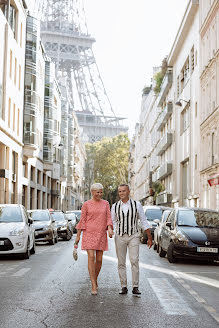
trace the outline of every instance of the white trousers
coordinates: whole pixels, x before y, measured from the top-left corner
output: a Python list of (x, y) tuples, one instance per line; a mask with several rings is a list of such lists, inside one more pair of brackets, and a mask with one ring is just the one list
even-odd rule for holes
[(129, 257), (131, 265), (132, 275), (132, 287), (138, 287), (139, 285), (139, 233), (135, 233), (135, 234), (130, 236), (127, 234), (125, 234), (121, 236), (116, 234), (115, 236), (115, 240), (116, 252), (118, 260), (118, 271), (121, 284), (121, 287), (127, 287), (126, 261), (127, 247), (129, 252)]

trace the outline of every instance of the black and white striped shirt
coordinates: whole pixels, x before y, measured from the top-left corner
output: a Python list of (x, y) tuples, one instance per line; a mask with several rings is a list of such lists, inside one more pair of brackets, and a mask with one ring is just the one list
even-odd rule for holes
[(123, 234), (127, 234), (130, 236), (138, 232), (138, 220), (139, 218), (144, 229), (145, 230), (151, 227), (145, 216), (142, 206), (140, 202), (129, 199), (128, 202), (124, 203), (121, 200), (114, 204), (113, 205), (111, 211), (112, 219), (116, 234), (120, 235), (121, 237)]

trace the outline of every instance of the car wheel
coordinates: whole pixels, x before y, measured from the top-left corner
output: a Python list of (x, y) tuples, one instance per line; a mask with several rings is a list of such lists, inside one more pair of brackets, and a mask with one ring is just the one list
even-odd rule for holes
[(67, 240), (70, 240), (72, 237), (71, 231), (69, 230), (67, 234)]
[(55, 239), (55, 243), (59, 242), (58, 241), (58, 236), (56, 235)]
[(159, 246), (159, 256), (161, 257), (165, 257), (166, 255), (166, 251), (163, 250), (161, 246)]
[(24, 259), (29, 259), (30, 255), (30, 242), (28, 238), (27, 245), (27, 249), (23, 256)]
[(31, 254), (35, 254), (36, 250), (35, 243), (35, 239), (33, 242), (33, 246), (31, 250), (30, 251)]
[(50, 245), (54, 245), (55, 244), (55, 240), (54, 235), (53, 233), (51, 241), (50, 239), (49, 242)]
[(168, 247), (167, 252), (167, 258), (170, 263), (175, 263), (176, 261), (176, 259), (173, 254), (173, 243), (171, 242)]
[(157, 245), (154, 241), (153, 249), (156, 250), (157, 250)]
[(156, 250), (158, 254), (159, 252), (159, 242), (157, 245), (157, 249)]

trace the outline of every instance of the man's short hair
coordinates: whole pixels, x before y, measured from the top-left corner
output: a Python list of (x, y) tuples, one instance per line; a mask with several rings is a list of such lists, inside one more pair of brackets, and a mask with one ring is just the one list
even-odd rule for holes
[(128, 187), (129, 191), (130, 190), (129, 185), (124, 183), (122, 185), (121, 183), (118, 187), (118, 188), (121, 187)]

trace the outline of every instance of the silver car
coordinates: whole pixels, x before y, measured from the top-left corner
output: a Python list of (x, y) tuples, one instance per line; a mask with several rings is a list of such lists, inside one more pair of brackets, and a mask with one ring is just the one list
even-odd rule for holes
[(28, 212), (29, 214), (33, 220), (33, 222), (35, 230), (35, 237), (36, 241), (50, 242), (49, 243), (49, 244), (54, 245), (58, 240), (57, 228), (56, 225), (55, 220), (51, 215), (49, 211), (50, 210), (29, 210)]
[(35, 240), (34, 233), (33, 220), (29, 216), (26, 210), (23, 205), (7, 204), (0, 204), (0, 255), (8, 255), (12, 254), (17, 255), (21, 255), (25, 259), (29, 259), (31, 253), (35, 253)]
[(154, 231), (154, 245), (153, 247), (155, 251), (156, 249), (158, 253), (159, 251), (159, 242), (161, 230), (164, 224), (165, 223), (168, 216), (171, 211), (170, 208), (169, 210), (165, 210), (162, 215), (161, 220), (157, 219), (154, 220), (154, 221), (157, 225)]

